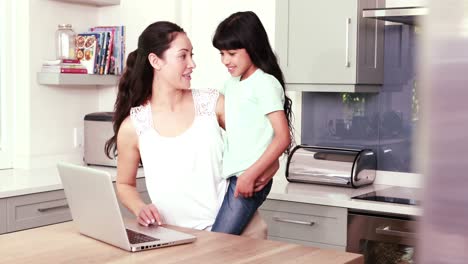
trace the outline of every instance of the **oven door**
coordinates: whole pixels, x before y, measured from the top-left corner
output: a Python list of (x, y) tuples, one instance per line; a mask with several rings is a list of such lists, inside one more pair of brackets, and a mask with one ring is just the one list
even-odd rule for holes
[(363, 254), (365, 259), (365, 263), (374, 264), (398, 264), (415, 263), (415, 257), (416, 235), (415, 233), (417, 222), (413, 220), (397, 217), (382, 216), (360, 213), (348, 213), (348, 220), (347, 243), (347, 251), (355, 253)]

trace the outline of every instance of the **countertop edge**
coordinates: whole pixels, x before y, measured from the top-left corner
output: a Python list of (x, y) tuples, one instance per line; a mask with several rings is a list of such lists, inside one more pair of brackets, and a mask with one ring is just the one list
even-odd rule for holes
[(267, 199), (283, 201), (288, 202), (294, 202), (327, 206), (339, 207), (343, 208), (366, 211), (378, 213), (384, 213), (411, 216), (422, 216), (422, 208), (416, 206), (408, 205), (404, 205), (394, 204), (382, 202), (368, 201), (352, 199), (346, 200), (335, 200), (328, 198), (320, 198), (311, 196), (309, 197), (301, 195), (271, 193), (270, 194)]

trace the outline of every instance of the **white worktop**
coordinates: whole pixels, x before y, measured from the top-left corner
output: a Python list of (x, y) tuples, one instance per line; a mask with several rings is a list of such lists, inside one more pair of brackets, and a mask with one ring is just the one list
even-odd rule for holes
[[(53, 167), (51, 168), (41, 168), (25, 170), (18, 169), (6, 170), (0, 170), (0, 198), (31, 194), (31, 193), (35, 193), (51, 191), (63, 189), (60, 178), (58, 174), (57, 168)], [(114, 181), (116, 176), (116, 168), (99, 166), (90, 166), (90, 167), (109, 171)], [(142, 168), (137, 173), (137, 178), (144, 177)]]
[(418, 216), (422, 214), (421, 208), (417, 206), (363, 200), (351, 199), (352, 197), (378, 190), (395, 187), (391, 185), (375, 184), (365, 186), (355, 189), (351, 188), (327, 186), (323, 185), (300, 183), (292, 183), (287, 181), (285, 177), (275, 177), (273, 186), (268, 197), (270, 199), (305, 203), (329, 206), (343, 207), (351, 209), (380, 212), (403, 215)]
[[(362, 187), (357, 189), (310, 184), (298, 183), (290, 183), (281, 174), (274, 177), (274, 182), (268, 198), (278, 200), (307, 203), (329, 206), (343, 207), (353, 209), (416, 216), (422, 215), (422, 211), (420, 207), (415, 206), (351, 199), (351, 197), (370, 192), (375, 190), (379, 190), (392, 187), (391, 185), (377, 184)], [(0, 198), (2, 198), (63, 189), (58, 173), (57, 168), (45, 168), (43, 169), (19, 170), (20, 169), (8, 170), (0, 170), (0, 177), (1, 181), (0, 190)], [(114, 178), (116, 174), (116, 168), (96, 166), (93, 167), (109, 171)], [(137, 177), (144, 177), (142, 168), (138, 173)]]

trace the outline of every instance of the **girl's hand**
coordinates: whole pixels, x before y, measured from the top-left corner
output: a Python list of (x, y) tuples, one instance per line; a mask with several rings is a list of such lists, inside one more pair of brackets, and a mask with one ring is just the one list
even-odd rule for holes
[(261, 190), (266, 186), (276, 173), (279, 168), (279, 162), (277, 159), (255, 182), (254, 192), (257, 192)]
[(236, 189), (234, 195), (236, 198), (240, 195), (245, 198), (249, 198), (253, 196), (254, 190), (254, 186), (255, 182), (251, 180), (251, 177), (244, 173), (245, 174), (240, 175), (237, 179)]
[(141, 208), (137, 217), (137, 220), (139, 224), (147, 227), (151, 224), (155, 224), (160, 225), (162, 224), (161, 218), (157, 209), (155, 205), (153, 204), (146, 204)]

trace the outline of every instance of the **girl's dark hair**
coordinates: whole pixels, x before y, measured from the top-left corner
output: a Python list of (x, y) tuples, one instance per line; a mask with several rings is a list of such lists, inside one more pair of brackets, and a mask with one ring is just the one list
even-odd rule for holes
[(130, 113), (131, 108), (142, 104), (152, 97), (153, 68), (148, 60), (148, 54), (153, 53), (163, 59), (164, 52), (169, 48), (177, 33), (184, 33), (184, 29), (173, 23), (165, 21), (160, 21), (149, 25), (141, 34), (138, 39), (138, 48), (129, 54), (126, 61), (126, 67), (119, 81), (117, 98), (114, 107), (113, 125), (114, 135), (105, 143), (105, 153), (110, 158), (117, 155), (117, 134), (121, 125), (124, 120)]
[[(268, 36), (261, 21), (255, 13), (250, 10), (245, 12), (238, 12), (231, 15), (219, 24), (215, 32), (212, 42), (213, 46), (219, 50), (232, 50), (245, 48), (254, 65), (266, 73), (274, 76), (280, 82), (285, 92), (285, 84), (283, 74), (269, 42)], [(291, 143), (284, 153), (288, 154), (293, 143), (292, 110), (291, 112), (292, 100), (285, 95), (284, 110), (290, 131)]]

